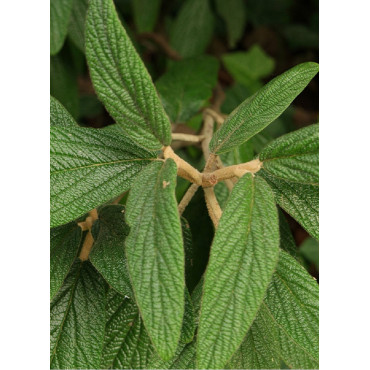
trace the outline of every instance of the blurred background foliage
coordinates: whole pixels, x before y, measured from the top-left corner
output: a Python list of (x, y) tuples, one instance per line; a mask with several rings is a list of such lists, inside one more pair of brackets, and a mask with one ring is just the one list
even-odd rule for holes
[[(166, 111), (173, 125), (173, 131), (196, 134), (200, 132), (202, 121), (201, 109), (211, 104), (215, 89), (224, 91), (224, 98), (220, 111), (227, 115), (243, 101), (252, 95), (269, 80), (297, 64), (307, 61), (318, 61), (318, 41), (319, 25), (318, 18), (319, 0), (115, 0), (116, 9), (127, 32), (151, 75)], [(50, 84), (51, 94), (61, 102), (81, 125), (101, 128), (114, 122), (97, 98), (90, 79), (84, 51), (84, 23), (89, 0), (57, 0), (51, 0), (51, 47)], [(248, 142), (221, 158), (225, 164), (241, 163), (250, 160), (268, 143), (275, 138), (306, 125), (318, 122), (318, 76), (311, 83), (283, 115)], [(195, 274), (201, 275), (206, 264), (213, 235), (213, 229), (203, 199), (203, 192), (198, 191), (183, 215), (190, 224), (193, 240), (193, 257)], [(317, 278), (319, 269), (318, 242), (313, 239), (288, 215), (284, 214), (297, 254), (311, 274)], [(200, 149), (196, 147), (178, 146), (175, 152), (201, 171), (204, 164)], [(217, 184), (216, 193), (222, 207), (227, 198), (228, 190), (224, 184)], [(190, 183), (178, 177), (177, 196), (180, 200)], [(57, 7), (62, 6), (62, 13)], [(125, 202), (126, 196), (120, 201)]]

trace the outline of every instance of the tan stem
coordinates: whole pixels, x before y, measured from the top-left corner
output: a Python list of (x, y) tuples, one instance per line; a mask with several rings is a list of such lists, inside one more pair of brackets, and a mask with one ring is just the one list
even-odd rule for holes
[(84, 222), (81, 222), (77, 224), (81, 227), (82, 231), (84, 231), (88, 230), (88, 232), (83, 243), (80, 253), (79, 257), (81, 261), (85, 261), (87, 260), (93, 245), (94, 241), (91, 231), (94, 221), (98, 219), (98, 214), (97, 209), (94, 209), (89, 212), (89, 216), (86, 218)]
[(210, 108), (206, 108), (204, 111), (204, 113), (209, 114), (215, 120), (218, 125), (222, 125), (225, 120), (224, 116), (221, 115), (221, 114)]
[(196, 184), (192, 184), (188, 189), (187, 191), (181, 200), (178, 206), (178, 211), (180, 215), (181, 216), (189, 203), (198, 189), (199, 187), (200, 186)]
[(202, 132), (203, 137), (204, 135), (204, 139), (202, 142), (202, 150), (206, 161), (207, 161), (210, 155), (209, 144), (213, 135), (214, 120), (212, 116), (206, 113), (203, 114), (204, 120), (204, 122)]
[(222, 213), (222, 211), (217, 200), (216, 196), (214, 192), (214, 188), (212, 187), (207, 187), (209, 188), (204, 188), (205, 198), (208, 211), (208, 212), (213, 223), (215, 228), (217, 229), (219, 221), (221, 217)]
[(175, 162), (177, 166), (177, 169), (178, 175), (186, 179), (191, 182), (201, 185), (202, 183), (202, 176), (200, 172), (188, 163), (175, 154), (171, 147), (167, 146), (162, 148), (164, 156), (165, 159), (170, 158), (172, 158)]
[(180, 133), (172, 133), (172, 140), (182, 141), (189, 142), (197, 143), (201, 142), (204, 138), (204, 136), (202, 135), (195, 135)]

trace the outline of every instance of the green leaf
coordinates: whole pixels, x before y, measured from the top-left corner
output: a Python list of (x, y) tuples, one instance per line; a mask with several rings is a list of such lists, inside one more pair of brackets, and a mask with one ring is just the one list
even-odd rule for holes
[(58, 100), (51, 96), (50, 97), (50, 126), (71, 127), (78, 127), (78, 124), (76, 122), (67, 110)]
[(216, 0), (216, 6), (218, 14), (223, 18), (226, 24), (228, 40), (229, 47), (234, 48), (236, 44), (242, 36), (246, 23), (246, 13), (245, 2), (242, 0), (230, 0), (226, 1), (222, 0)]
[(173, 63), (170, 68), (160, 79), (156, 81), (156, 86), (162, 102), (171, 122), (185, 122), (198, 112), (198, 111), (212, 95), (212, 90), (217, 82), (219, 64), (216, 58), (209, 56), (203, 56), (179, 61)]
[(179, 340), (184, 311), (184, 254), (180, 220), (175, 195), (177, 168), (175, 163), (172, 159), (168, 159), (164, 162), (154, 162), (143, 170), (137, 177), (130, 192), (127, 202), (126, 220), (130, 228), (130, 233), (126, 240), (126, 253), (130, 275), (136, 299), (145, 325), (158, 354), (165, 360), (170, 359), (174, 354)]
[(184, 244), (185, 262), (185, 274), (186, 286), (191, 286), (192, 281), (194, 277), (194, 272), (193, 274), (194, 266), (194, 255), (193, 246), (192, 235), (189, 223), (188, 222), (184, 217), (181, 217), (181, 219), (182, 235)]
[(245, 101), (232, 112), (218, 131), (214, 135), (210, 143), (210, 149), (212, 153), (219, 154), (226, 152), (246, 141), (259, 132), (278, 117), (285, 110), (307, 85), (310, 81), (318, 72), (318, 63), (308, 62), (298, 65), (272, 80), (254, 95)]
[(57, 54), (63, 46), (65, 38), (67, 34), (69, 21), (72, 8), (72, 4), (73, 0), (50, 0), (50, 54), (53, 55)]
[(319, 181), (319, 124), (314, 124), (284, 135), (275, 140), (266, 147), (263, 150), (259, 155), (259, 159), (263, 162), (263, 167), (265, 171), (278, 178), (295, 182), (307, 184), (317, 185)]
[(209, 4), (209, 0), (186, 0), (181, 8), (177, 17), (171, 29), (170, 36), (170, 41), (171, 45), (182, 57), (187, 58), (203, 54), (210, 42), (213, 35), (214, 23), (214, 16)]
[(76, 259), (82, 238), (82, 230), (75, 221), (67, 224), (50, 230), (50, 299), (52, 300), (57, 292), (60, 288), (72, 265), (74, 260)]
[(280, 240), (280, 248), (287, 252), (288, 253), (292, 256), (296, 258), (297, 256), (297, 247), (291, 231), (288, 223), (282, 211), (279, 208), (279, 218)]
[(308, 184), (302, 184), (278, 178), (261, 169), (258, 173), (258, 175), (263, 177), (267, 181), (274, 193), (276, 202), (289, 214), (301, 224), (314, 238), (319, 239), (319, 186)]
[(181, 336), (180, 340), (185, 343), (190, 343), (192, 340), (194, 336), (195, 329), (195, 321), (193, 304), (188, 290), (189, 289), (185, 288), (184, 303), (185, 301), (184, 308), (184, 314), (182, 328)]
[(305, 239), (303, 243), (300, 245), (299, 252), (304, 258), (315, 265), (318, 270), (319, 268), (319, 243), (318, 241), (314, 239), (309, 237), (310, 238)]
[(206, 271), (198, 336), (198, 344), (197, 355), (199, 368), (222, 368), (230, 359), (241, 343), (256, 315), (274, 271), (279, 255), (279, 233), (278, 216), (272, 192), (267, 183), (248, 173), (241, 178), (234, 187), (222, 215), (211, 249), (210, 258)]
[(51, 153), (50, 157), (51, 165), (50, 181), (51, 193), (51, 227), (58, 226), (74, 219), (101, 204), (117, 196), (130, 188), (134, 176), (145, 166), (153, 160), (154, 154), (138, 147), (124, 137), (117, 134), (117, 130), (101, 130), (89, 128), (52, 126), (50, 135), (51, 141)]
[(125, 221), (124, 213), (126, 209), (121, 205), (109, 205), (98, 210), (98, 219), (94, 225), (97, 231), (93, 236), (95, 241), (89, 257), (90, 260), (94, 266), (101, 274), (111, 287), (123, 295), (133, 297), (124, 249), (125, 240), (129, 232), (129, 228)]
[(99, 368), (104, 336), (105, 312), (105, 295), (106, 285), (102, 278), (91, 265), (90, 262), (83, 262), (76, 260), (62, 287), (52, 302), (50, 311), (51, 317), (51, 322), (50, 326), (51, 334), (51, 369), (80, 368)]
[(241, 345), (225, 368), (230, 369), (280, 369), (280, 353), (278, 332), (277, 328), (274, 324), (265, 305), (261, 305), (260, 309), (254, 321)]
[(236, 82), (240, 83), (248, 87), (251, 85), (252, 81), (267, 77), (272, 73), (275, 67), (275, 62), (258, 44), (254, 44), (247, 52), (236, 52), (222, 55), (222, 59), (223, 63)]
[(75, 119), (78, 115), (79, 105), (78, 96), (77, 77), (75, 72), (72, 67), (70, 63), (68, 63), (65, 56), (62, 53), (50, 58), (50, 91), (51, 95), (55, 97), (67, 110)]
[(133, 8), (133, 16), (135, 25), (138, 32), (140, 33), (153, 31), (157, 21), (161, 4), (161, 0), (133, 0), (132, 4)]
[(73, 0), (73, 7), (72, 9), (68, 32), (69, 36), (74, 44), (84, 53), (85, 51), (85, 23), (89, 0)]
[(285, 252), (281, 250), (279, 261), (277, 268), (267, 292), (265, 304), (270, 315), (278, 330), (280, 341), (280, 349), (283, 361), (291, 368), (318, 369), (319, 345), (319, 293), (318, 284), (296, 260)]
[(86, 54), (92, 81), (97, 94), (114, 120), (121, 126), (123, 131), (141, 146), (151, 150), (159, 150), (162, 146), (171, 144), (171, 128), (170, 123), (159, 100), (150, 76), (129, 38), (118, 17), (112, 0), (90, 0), (86, 23)]
[(95, 368), (112, 369), (148, 369), (154, 350), (146, 331), (139, 313), (137, 306), (132, 298), (125, 298), (111, 289), (107, 294), (105, 335), (101, 364)]

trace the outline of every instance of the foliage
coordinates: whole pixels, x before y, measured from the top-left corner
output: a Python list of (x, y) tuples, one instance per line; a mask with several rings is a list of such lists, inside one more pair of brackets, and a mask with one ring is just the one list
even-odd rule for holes
[[(281, 368), (318, 368), (318, 282), (307, 272), (318, 267), (319, 123), (294, 130), (291, 121), (292, 104), (318, 72), (318, 64), (306, 60), (271, 78), (278, 64), (260, 45), (254, 44), (245, 51), (234, 50), (241, 41), (248, 21), (254, 24), (266, 22), (270, 12), (263, 13), (258, 2), (253, 1), (246, 7), (243, 1), (233, 0), (227, 7), (224, 1), (188, 0), (181, 2), (127, 0), (51, 1), (51, 74), (50, 123), (51, 241), (50, 260), (51, 368), (111, 368), (258, 369)], [(221, 29), (228, 49), (221, 57), (204, 54)], [(311, 235), (298, 250), (291, 231), (291, 217)], [(155, 32), (162, 16), (169, 34), (168, 42)], [(147, 62), (145, 48), (152, 49), (154, 44), (155, 52), (161, 55), (155, 63)], [(221, 71), (228, 74), (234, 83), (226, 88), (220, 83)], [(89, 73), (90, 89), (76, 79)], [(102, 124), (92, 124), (91, 119), (104, 119)]]

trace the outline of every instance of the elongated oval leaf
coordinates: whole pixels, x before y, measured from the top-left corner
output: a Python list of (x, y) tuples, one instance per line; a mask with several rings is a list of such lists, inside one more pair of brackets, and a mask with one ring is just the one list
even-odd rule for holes
[(161, 98), (161, 100), (172, 122), (185, 122), (195, 114), (212, 95), (212, 90), (215, 86), (217, 82), (217, 74), (219, 66), (218, 60), (210, 56), (201, 56), (203, 57), (192, 58), (179, 61), (173, 63), (168, 71), (160, 79), (156, 81), (156, 86)]
[(228, 361), (241, 343), (255, 317), (271, 278), (279, 256), (279, 231), (278, 216), (272, 192), (267, 183), (247, 173), (240, 179), (233, 189), (219, 223), (211, 249), (210, 257), (206, 272), (199, 325), (197, 355), (199, 368), (222, 368)]
[(50, 54), (53, 55), (57, 54), (62, 47), (67, 34), (69, 21), (72, 8), (73, 0), (50, 0)]
[(175, 195), (176, 178), (177, 170), (175, 162), (171, 159), (167, 159), (164, 163), (156, 162), (145, 168), (137, 177), (130, 192), (127, 203), (126, 220), (130, 227), (130, 233), (126, 240), (126, 252), (131, 280), (138, 305), (145, 325), (158, 354), (165, 360), (170, 359), (174, 354), (179, 340), (184, 310), (184, 254), (180, 220)]
[(99, 205), (117, 196), (130, 188), (133, 178), (142, 168), (153, 160), (154, 154), (140, 148), (122, 136), (118, 135), (116, 130), (102, 130), (78, 127), (65, 127), (51, 126), (51, 171), (50, 175), (51, 201), (51, 227), (57, 226), (73, 220)]
[(267, 292), (265, 303), (266, 308), (278, 330), (281, 354), (284, 361), (289, 367), (293, 368), (314, 369), (318, 368), (319, 346), (319, 293), (318, 284), (296, 260), (284, 251), (281, 251), (277, 268)]
[(85, 51), (85, 23), (89, 0), (74, 0), (68, 32), (69, 36), (75, 45), (84, 53)]
[(86, 24), (86, 55), (94, 88), (110, 114), (121, 127), (125, 133), (141, 146), (151, 150), (159, 150), (164, 145), (169, 145), (171, 141), (171, 130), (170, 123), (159, 100), (150, 76), (129, 38), (118, 17), (112, 0), (90, 0)]
[(50, 230), (50, 297), (51, 301), (61, 286), (71, 267), (77, 255), (82, 238), (82, 230), (75, 221), (67, 224)]
[(179, 54), (185, 58), (196, 56), (203, 54), (211, 40), (214, 26), (214, 16), (210, 7), (209, 0), (186, 0), (181, 8), (170, 32), (170, 39), (171, 45)]
[(51, 319), (50, 329), (51, 331), (51, 369), (99, 369), (104, 337), (105, 311), (105, 296), (106, 284), (102, 278), (93, 267), (90, 262), (83, 262), (76, 260), (62, 287), (52, 302), (50, 311)]
[(133, 15), (136, 28), (139, 33), (146, 32), (151, 32), (156, 24), (162, 0), (132, 0), (133, 11)]
[(232, 112), (218, 131), (214, 135), (210, 143), (210, 149), (212, 153), (220, 154), (228, 151), (246, 141), (259, 132), (278, 117), (292, 102), (302, 91), (318, 72), (318, 63), (308, 62), (297, 65), (281, 75), (273, 79), (255, 94), (240, 105)]
[(319, 239), (319, 186), (310, 184), (302, 184), (286, 180), (276, 177), (262, 169), (257, 173), (267, 181), (274, 193), (276, 201), (283, 209), (300, 223), (314, 238)]
[(276, 177), (295, 182), (317, 185), (319, 181), (319, 125), (315, 124), (287, 134), (280, 137), (265, 147), (259, 155), (259, 159), (263, 162), (263, 167), (265, 171)]
[(50, 97), (50, 126), (55, 126), (74, 127), (78, 127), (77, 123), (70, 114), (67, 110), (58, 100), (51, 96)]
[[(124, 213), (126, 209), (121, 205), (109, 205), (98, 210), (98, 219), (94, 225), (93, 231), (93, 236), (95, 241), (89, 257), (91, 262), (109, 284), (113, 288), (122, 295), (133, 298), (130, 280), (127, 267), (126, 257), (124, 251), (124, 245), (126, 237), (129, 232), (129, 228), (125, 221)], [(98, 231), (94, 232), (95, 227)]]

